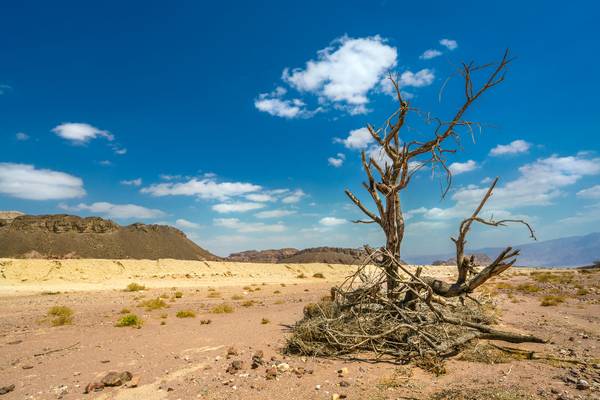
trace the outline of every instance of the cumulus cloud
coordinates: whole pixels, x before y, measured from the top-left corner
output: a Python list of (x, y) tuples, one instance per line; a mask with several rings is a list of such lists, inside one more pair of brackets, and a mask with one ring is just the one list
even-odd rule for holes
[(123, 185), (130, 186), (134, 186), (138, 187), (142, 185), (142, 178), (135, 178), (137, 179), (127, 180), (123, 180), (119, 182)]
[(69, 141), (75, 144), (84, 144), (98, 137), (103, 137), (110, 141), (114, 140), (114, 136), (109, 132), (105, 130), (102, 130), (86, 123), (69, 123), (60, 124), (51, 130), (60, 137)]
[(528, 152), (531, 146), (531, 144), (523, 140), (516, 140), (506, 145), (498, 145), (491, 150), (490, 153), (491, 156), (495, 156), (510, 155), (524, 153)]
[(262, 93), (255, 99), (254, 104), (259, 111), (265, 112), (271, 115), (290, 119), (297, 118), (307, 118), (313, 116), (318, 110), (309, 111), (306, 107), (305, 103), (300, 99), (296, 98), (292, 99), (284, 99), (283, 97), (287, 92), (283, 87), (278, 87), (276, 90), (270, 93)]
[(591, 199), (600, 199), (600, 185), (597, 185), (581, 190), (577, 192), (577, 196), (582, 198)]
[(367, 128), (361, 128), (350, 131), (350, 132), (347, 138), (343, 139), (339, 138), (335, 138), (334, 141), (336, 143), (342, 143), (346, 148), (351, 149), (365, 149), (374, 140)]
[(0, 194), (6, 195), (17, 198), (31, 200), (50, 200), (76, 198), (84, 196), (86, 193), (83, 187), (83, 183), (82, 179), (66, 173), (47, 169), (37, 169), (34, 165), (11, 163), (0, 163)]
[(175, 225), (178, 227), (185, 229), (196, 229), (200, 227), (200, 225), (196, 223), (189, 221), (185, 219), (178, 219), (175, 221)]
[(211, 206), (213, 210), (220, 213), (245, 212), (258, 209), (265, 207), (265, 204), (261, 203), (253, 202), (234, 202), (230, 203), (222, 203)]
[(15, 134), (17, 141), (25, 141), (29, 140), (30, 136), (23, 132), (19, 132)]
[(262, 211), (255, 214), (255, 217), (262, 219), (277, 218), (283, 217), (295, 214), (297, 212), (293, 210), (269, 210), (267, 211)]
[(87, 211), (91, 213), (103, 215), (110, 218), (123, 219), (139, 218), (140, 219), (152, 219), (164, 216), (165, 213), (157, 209), (152, 209), (133, 204), (114, 204), (107, 202), (94, 202), (96, 203), (89, 204), (81, 203), (75, 206), (70, 206), (63, 204), (59, 205), (62, 209), (73, 212), (83, 211)]
[(194, 177), (185, 182), (168, 182), (151, 185), (142, 189), (141, 192), (149, 194), (153, 196), (195, 196), (202, 199), (223, 201), (232, 197), (250, 194), (262, 190), (261, 186), (244, 182), (217, 182), (214, 177), (199, 179)]
[(319, 220), (319, 224), (325, 226), (329, 227), (341, 225), (347, 223), (347, 220), (334, 217), (324, 217)]
[(271, 202), (276, 201), (276, 199), (273, 195), (266, 193), (257, 193), (253, 194), (250, 194), (245, 196), (246, 199), (255, 202)]
[(440, 44), (450, 50), (455, 50), (458, 46), (458, 44), (456, 40), (453, 40), (445, 38), (439, 41)]
[(337, 156), (335, 157), (329, 157), (328, 160), (328, 164), (336, 168), (338, 168), (342, 166), (345, 159), (345, 155), (342, 153), (337, 153)]
[(283, 72), (283, 80), (299, 91), (317, 95), (321, 103), (337, 103), (349, 107), (350, 111), (361, 113), (366, 111), (365, 106), (369, 101), (368, 96), (369, 92), (374, 89), (388, 70), (396, 65), (397, 59), (397, 52), (396, 48), (389, 46), (384, 39), (379, 36), (360, 38), (352, 38), (345, 36), (337, 39), (328, 47), (319, 51), (316, 60), (309, 60), (304, 68), (298, 68), (291, 70), (286, 68)]
[(399, 75), (398, 80), (398, 84), (401, 88), (406, 87), (413, 87), (417, 88), (431, 85), (435, 78), (433, 71), (429, 69), (423, 69), (415, 73), (411, 71), (405, 71)]
[(235, 230), (241, 233), (278, 232), (282, 232), (286, 230), (286, 226), (280, 223), (275, 224), (253, 223), (242, 222), (237, 218), (219, 218), (213, 220), (214, 225), (217, 226)]
[(291, 204), (298, 203), (302, 198), (306, 196), (306, 192), (305, 194), (301, 189), (296, 190), (290, 194), (284, 197), (281, 201), (286, 204)]
[(457, 162), (450, 164), (448, 168), (453, 175), (458, 175), (464, 173), (469, 172), (477, 168), (478, 166), (476, 162), (472, 160), (468, 160), (468, 161), (463, 163)]
[(442, 52), (438, 50), (434, 49), (428, 49), (418, 58), (422, 59), (427, 60), (435, 58), (442, 55)]
[[(530, 206), (546, 206), (552, 204), (553, 200), (564, 195), (564, 188), (573, 185), (585, 176), (594, 176), (600, 174), (600, 158), (590, 158), (579, 154), (575, 156), (560, 157), (556, 155), (529, 163), (522, 166), (518, 169), (520, 174), (516, 179), (496, 188), (486, 207), (487, 213), (491, 215), (498, 216), (509, 210)], [(455, 191), (451, 197), (455, 204), (447, 208), (432, 208), (420, 213), (426, 218), (433, 219), (446, 219), (462, 217), (472, 212), (474, 208), (481, 200), (487, 190), (487, 186), (470, 185)]]

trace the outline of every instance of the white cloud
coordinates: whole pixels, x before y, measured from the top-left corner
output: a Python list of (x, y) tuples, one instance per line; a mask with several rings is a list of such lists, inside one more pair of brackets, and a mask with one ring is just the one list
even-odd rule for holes
[(6, 93), (7, 91), (12, 89), (12, 87), (8, 85), (2, 84), (0, 84), (0, 95), (2, 95)]
[(188, 229), (196, 229), (200, 227), (200, 225), (196, 223), (189, 221), (185, 219), (177, 219), (175, 222), (176, 226), (181, 228)]
[(276, 199), (273, 195), (265, 193), (257, 193), (253, 194), (250, 194), (245, 196), (246, 199), (255, 202), (271, 202), (276, 201)]
[(102, 160), (98, 162), (100, 163), (99, 164), (103, 166), (111, 166), (112, 164), (113, 163), (109, 160)]
[(76, 144), (84, 144), (93, 139), (99, 137), (103, 137), (110, 141), (114, 140), (114, 136), (109, 132), (95, 127), (86, 123), (64, 123), (52, 129), (52, 131), (59, 136)]
[(279, 223), (275, 224), (251, 223), (243, 222), (236, 218), (219, 218), (213, 220), (214, 225), (217, 226), (235, 230), (241, 233), (275, 232), (282, 232), (286, 230), (285, 225)]
[(367, 128), (360, 128), (351, 131), (346, 139), (335, 138), (334, 141), (336, 143), (342, 143), (346, 148), (353, 149), (363, 149), (367, 147), (374, 140), (372, 136)]
[(442, 53), (442, 52), (438, 50), (434, 49), (428, 49), (418, 58), (422, 59), (427, 60), (435, 58), (443, 54)]
[(514, 154), (525, 153), (529, 151), (531, 144), (523, 140), (516, 140), (506, 145), (498, 145), (491, 150), (489, 154), (492, 156), (511, 155)]
[(287, 92), (283, 87), (278, 87), (276, 90), (270, 93), (261, 93), (256, 100), (255, 98), (254, 105), (259, 111), (266, 112), (271, 115), (290, 119), (295, 118), (307, 118), (312, 116), (313, 114), (319, 110), (313, 111), (306, 110), (305, 104), (302, 100), (297, 98), (291, 99), (284, 99), (283, 97)]
[(328, 160), (328, 164), (336, 168), (338, 168), (342, 166), (345, 159), (345, 155), (342, 153), (337, 153), (337, 157), (329, 157)]
[(458, 46), (458, 44), (456, 40), (453, 40), (445, 38), (439, 41), (440, 44), (450, 50), (455, 50)]
[(144, 219), (151, 219), (161, 217), (165, 215), (165, 213), (157, 209), (152, 209), (133, 204), (114, 204), (107, 202), (94, 202), (96, 203), (89, 204), (81, 203), (75, 206), (69, 206), (64, 204), (58, 205), (62, 208), (68, 211), (74, 212), (81, 211), (87, 211), (91, 213), (103, 215), (110, 218), (125, 219), (135, 218)]
[(347, 106), (352, 111), (360, 113), (366, 112), (365, 105), (369, 102), (368, 97), (369, 92), (376, 87), (385, 73), (391, 68), (395, 66), (397, 61), (397, 52), (396, 48), (389, 46), (384, 39), (379, 36), (360, 38), (351, 38), (344, 36), (337, 39), (328, 47), (319, 51), (317, 55), (317, 59), (308, 61), (304, 69), (298, 68), (291, 71), (286, 68), (283, 72), (283, 80), (299, 91), (316, 94), (322, 103), (331, 102)]
[(319, 224), (325, 226), (329, 227), (341, 225), (347, 223), (347, 220), (334, 217), (325, 217), (319, 220)]
[(182, 176), (180, 175), (174, 175), (164, 174), (160, 174), (159, 177), (162, 180), (177, 180), (182, 178)]
[(245, 212), (258, 209), (265, 207), (265, 204), (261, 203), (251, 202), (235, 202), (231, 203), (222, 203), (211, 206), (213, 210), (220, 213)]
[(138, 187), (142, 185), (142, 178), (135, 178), (137, 179), (128, 180), (124, 180), (120, 181), (121, 184), (129, 186), (134, 186)]
[(295, 214), (296, 212), (297, 211), (289, 210), (270, 210), (268, 211), (262, 211), (255, 214), (255, 217), (262, 219), (277, 218), (283, 217)]
[(581, 190), (577, 192), (577, 196), (582, 198), (591, 199), (600, 199), (600, 185), (597, 185)]
[(27, 164), (5, 163), (0, 163), (0, 194), (23, 199), (34, 200), (50, 200), (76, 198), (84, 196), (86, 193), (83, 187), (83, 182), (80, 178), (61, 172), (45, 169), (36, 169), (35, 166)]
[(114, 147), (113, 146), (113, 151), (118, 155), (125, 155), (127, 153), (127, 149), (126, 148)]
[(387, 154), (382, 147), (377, 144), (372, 146), (368, 149), (366, 153), (367, 157), (373, 159), (379, 166), (383, 167), (386, 165), (392, 165), (392, 160)]
[(15, 136), (18, 141), (27, 141), (30, 137), (26, 133), (22, 132), (17, 132)]
[[(508, 210), (531, 206), (544, 206), (552, 204), (553, 200), (564, 195), (562, 189), (572, 185), (585, 176), (594, 176), (600, 174), (600, 158), (586, 158), (584, 155), (561, 157), (553, 156), (526, 164), (519, 168), (520, 176), (502, 186), (498, 186), (486, 206), (487, 212), (496, 216)], [(456, 191), (451, 197), (455, 204), (448, 208), (432, 208), (421, 214), (426, 218), (431, 219), (447, 219), (463, 217), (472, 212), (489, 188), (485, 186), (469, 185)]]
[(429, 69), (423, 69), (415, 73), (411, 71), (406, 71), (401, 74), (398, 78), (398, 85), (401, 87), (413, 87), (417, 88), (431, 85), (435, 78), (433, 71)]
[(301, 189), (297, 189), (289, 195), (284, 197), (281, 201), (285, 204), (292, 204), (297, 203), (306, 195)]
[(477, 168), (478, 166), (476, 162), (472, 160), (468, 160), (468, 161), (463, 163), (457, 162), (450, 164), (448, 168), (453, 175), (458, 175), (464, 173), (469, 172)]
[(170, 182), (150, 185), (150, 186), (142, 189), (141, 192), (157, 196), (173, 196), (177, 195), (190, 196), (196, 196), (202, 199), (214, 199), (223, 201), (232, 197), (244, 195), (262, 190), (261, 186), (249, 183), (239, 182), (217, 182), (214, 177), (201, 179), (193, 178), (185, 182), (180, 182), (174, 183)]

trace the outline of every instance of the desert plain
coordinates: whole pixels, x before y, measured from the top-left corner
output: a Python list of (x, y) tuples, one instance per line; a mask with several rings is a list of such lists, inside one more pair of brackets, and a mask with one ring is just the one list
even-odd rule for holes
[[(445, 362), (441, 368), (398, 364), (385, 360), (376, 363), (368, 354), (351, 359), (314, 357), (283, 352), (292, 325), (302, 317), (304, 307), (330, 294), (330, 288), (355, 271), (356, 266), (327, 264), (269, 264), (170, 260), (98, 260), (92, 259), (48, 260), (0, 259), (0, 388), (8, 389), (1, 399), (411, 399), (600, 399), (600, 270), (548, 270), (513, 268), (488, 283), (477, 295), (495, 305), (498, 325), (507, 330), (532, 333), (548, 340), (545, 344), (512, 344), (480, 341)], [(110, 372), (131, 373), (131, 379), (118, 386), (85, 388), (99, 382)], [(426, 267), (426, 273), (451, 280), (456, 267)], [(63, 321), (48, 313), (52, 307), (65, 307), (73, 312)], [(140, 325), (117, 327), (118, 323), (125, 315), (137, 315)]]

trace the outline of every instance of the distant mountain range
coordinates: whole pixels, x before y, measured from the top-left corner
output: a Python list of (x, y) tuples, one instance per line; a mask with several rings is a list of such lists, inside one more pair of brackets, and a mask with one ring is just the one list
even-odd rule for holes
[[(555, 239), (512, 246), (513, 248), (520, 249), (521, 253), (517, 260), (517, 265), (522, 266), (545, 267), (572, 267), (588, 265), (594, 261), (600, 259), (600, 232), (596, 232), (581, 236), (574, 236)], [(431, 264), (436, 260), (444, 260), (455, 256), (451, 253), (443, 253), (445, 254), (426, 255), (406, 257), (406, 261), (412, 264)], [(473, 253), (484, 254), (493, 259), (505, 248), (487, 247), (489, 248), (470, 249), (468, 253)]]

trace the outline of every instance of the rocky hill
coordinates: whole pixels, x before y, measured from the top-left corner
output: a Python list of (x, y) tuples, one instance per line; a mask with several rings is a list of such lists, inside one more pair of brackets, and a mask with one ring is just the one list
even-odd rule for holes
[[(490, 257), (485, 254), (479, 253), (475, 253), (475, 254), (467, 254), (466, 257), (470, 257), (473, 255), (474, 259), (475, 265), (480, 266), (485, 266), (489, 265), (493, 261)], [(437, 260), (432, 262), (432, 265), (437, 266), (451, 266), (456, 265), (456, 257), (451, 257), (446, 260)]]
[(158, 225), (147, 225), (138, 223), (126, 226), (121, 226), (111, 221), (96, 217), (85, 218), (69, 215), (46, 215), (36, 216), (11, 214), (9, 218), (0, 216), (0, 257), (13, 258), (61, 258), (148, 259), (168, 258), (198, 260), (216, 260), (218, 257), (203, 249), (187, 238), (183, 232), (170, 226)]
[(361, 262), (364, 256), (364, 252), (359, 249), (328, 247), (320, 247), (301, 250), (290, 248), (263, 250), (262, 251), (252, 250), (231, 254), (225, 259), (229, 261), (250, 262), (279, 263), (320, 263), (343, 264), (355, 264)]

